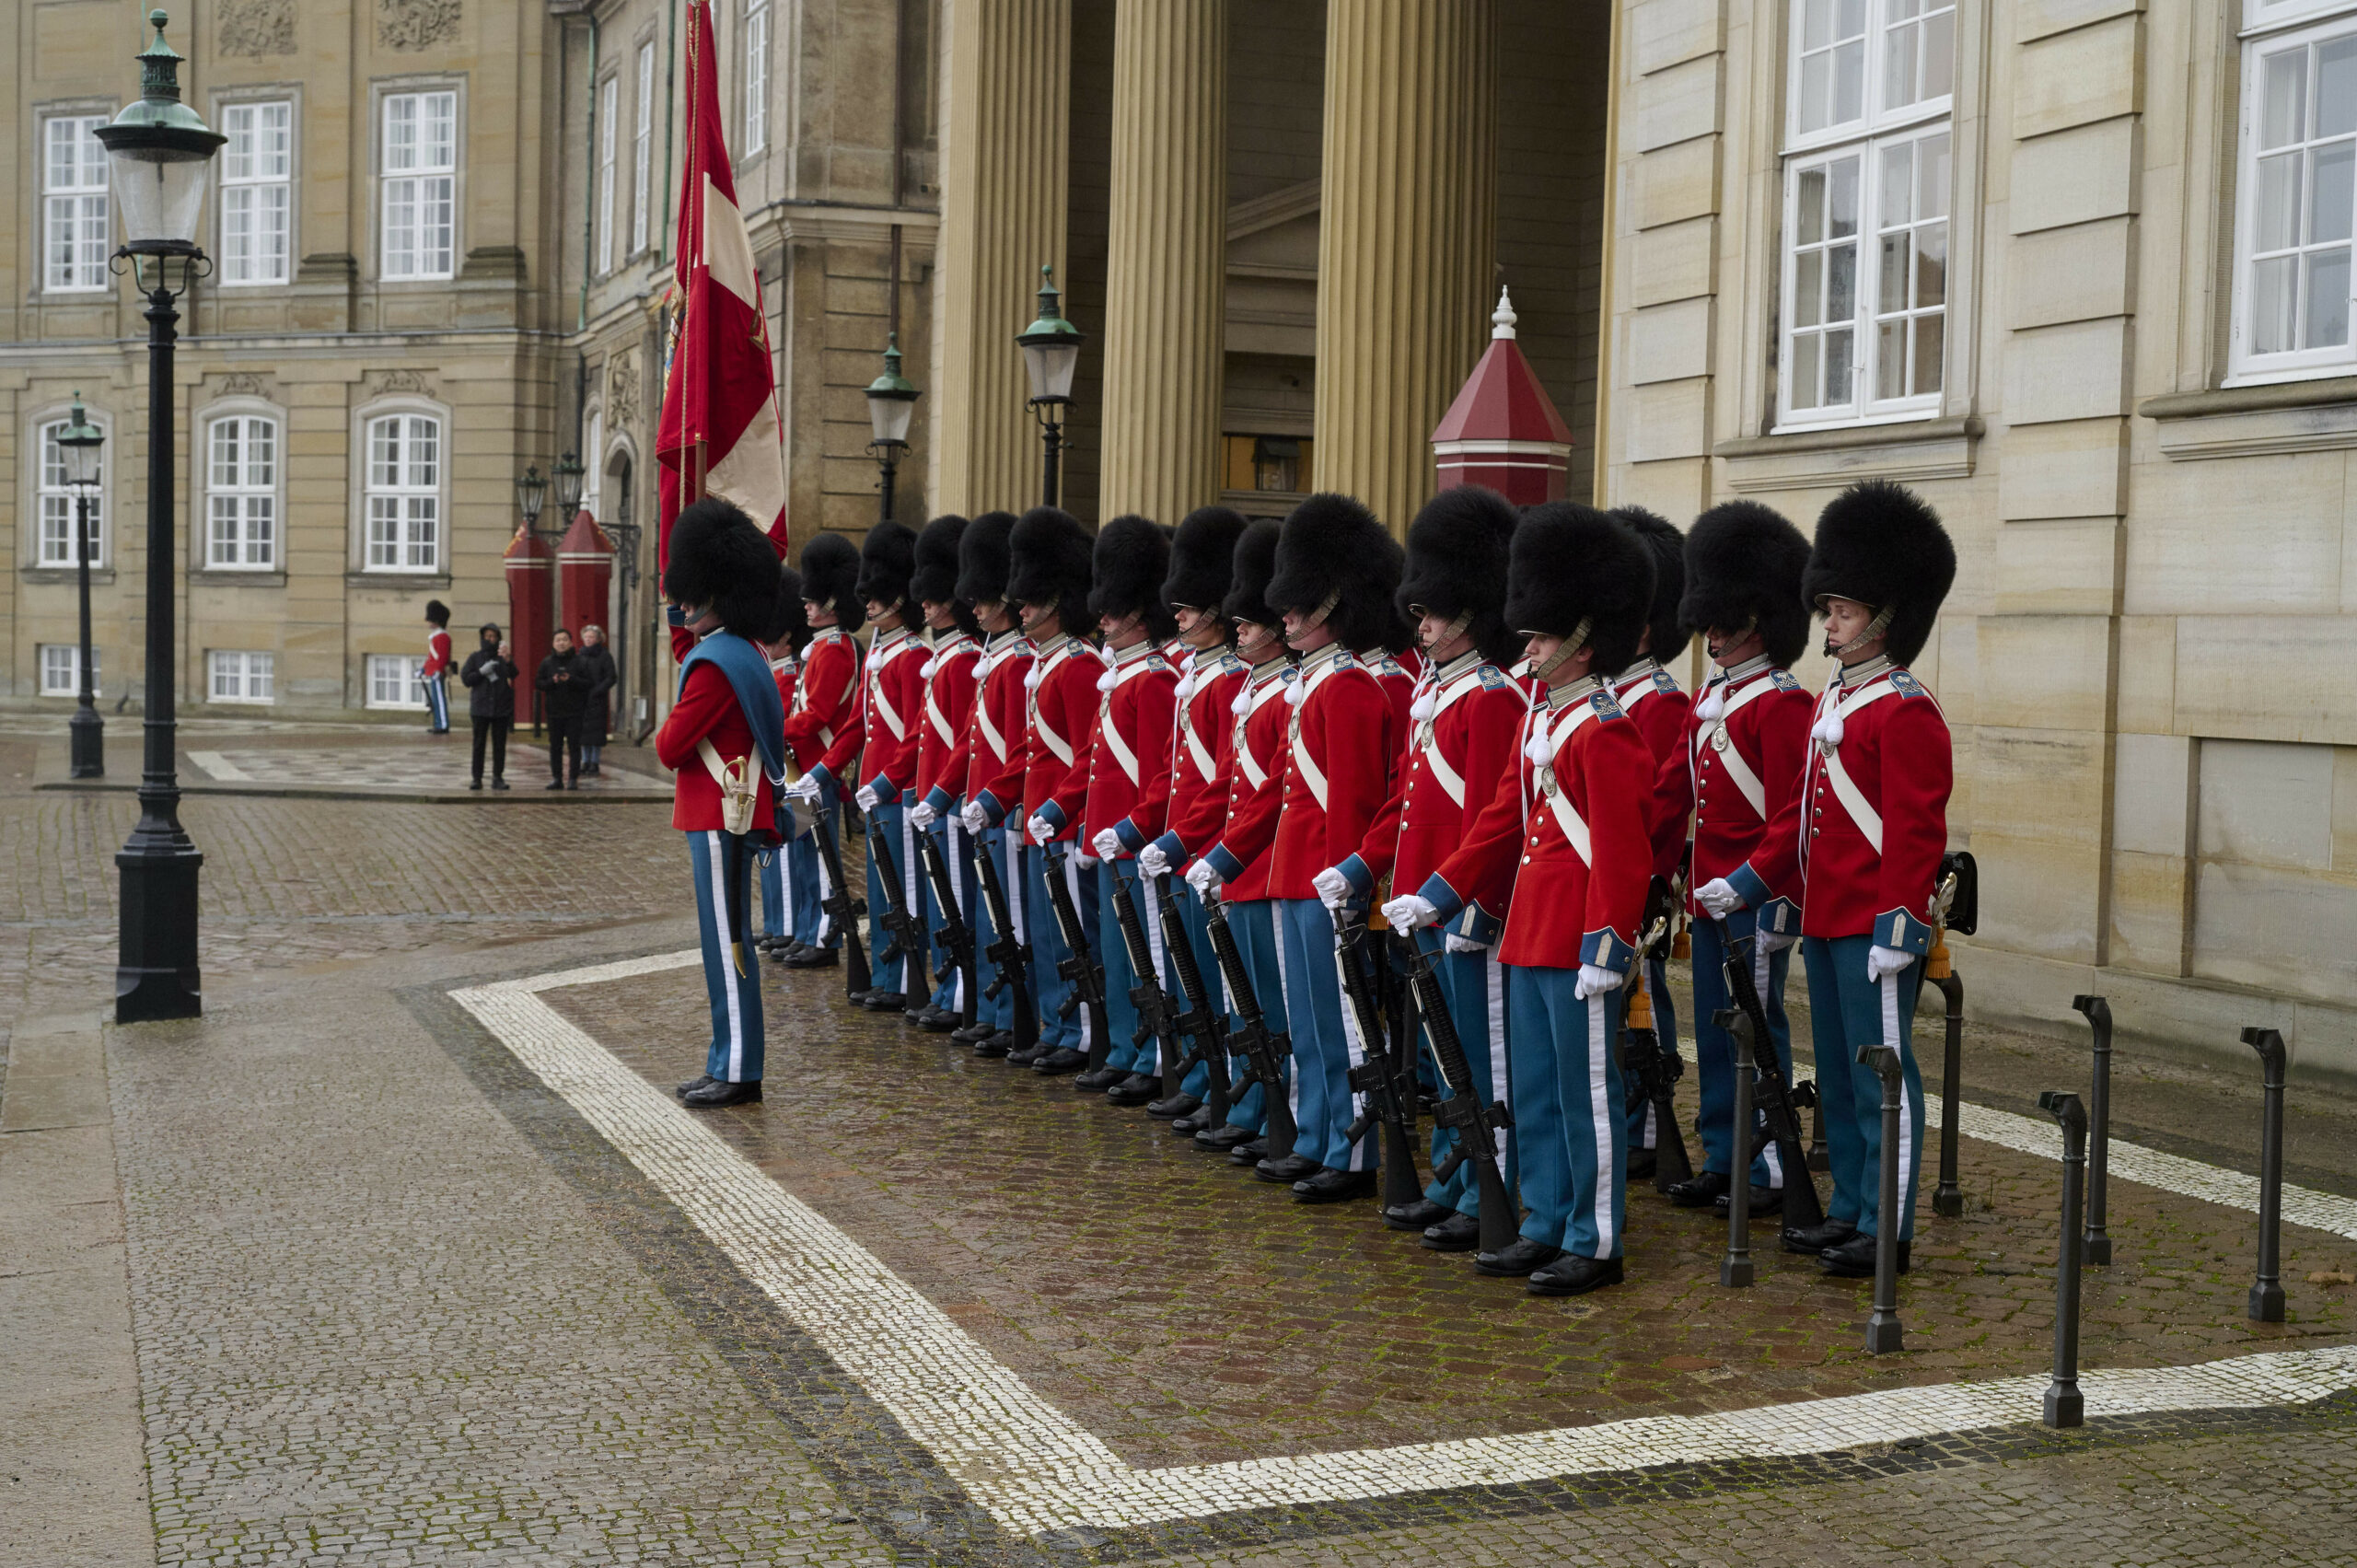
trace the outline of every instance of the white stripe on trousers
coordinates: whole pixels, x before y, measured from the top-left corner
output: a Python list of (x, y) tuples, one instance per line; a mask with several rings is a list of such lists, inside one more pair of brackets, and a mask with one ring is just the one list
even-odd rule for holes
[[(1753, 938), (1753, 985), (1755, 997), (1760, 1002), (1762, 1018), (1767, 1016), (1767, 1003), (1771, 1000), (1771, 981), (1773, 953), (1765, 947), (1764, 935), (1755, 927)], [(1782, 1190), (1785, 1181), (1777, 1144), (1771, 1136), (1764, 1144), (1762, 1157), (1769, 1175), (1771, 1190)], [(1774, 1051), (1772, 1037), (1758, 1042), (1755, 1052), (1755, 1062), (1759, 1051)], [(1797, 1108), (1788, 1108), (1797, 1122)], [(1787, 1072), (1784, 1078), (1789, 1088), (1792, 1079)]]
[[(1062, 858), (1063, 872), (1073, 909), (1079, 921), (1084, 939), (1087, 922), (1085, 917), (1086, 905), (1082, 898), (1076, 853), (1067, 852)], [(1075, 1009), (1081, 1030), (1081, 1050), (1094, 1051), (1095, 1042), (1092, 1038), (1093, 1019), (1090, 1007), (1084, 1005)], [(1085, 948), (1072, 956), (1086, 962), (1089, 957)]]
[[(1282, 912), (1276, 900), (1268, 900), (1273, 953), (1279, 972), (1280, 987), (1277, 1016), (1290, 1019), (1289, 990), (1290, 984), (1285, 964), (1285, 945)], [(1286, 1087), (1289, 1105), (1298, 1128), (1301, 1103), (1300, 1096), (1303, 1074), (1296, 1063), (1287, 1076)], [(1289, 1040), (1289, 1046), (1297, 1050), (1300, 1042)], [(1267, 1005), (1263, 1000), (1262, 1010), (1267, 1013)]]
[[(1484, 950), (1482, 956), (1487, 1014), (1486, 1022), (1490, 1053), (1491, 1087), (1494, 1103), (1510, 1108), (1510, 1074), (1507, 1052), (1504, 969), (1493, 946)], [(1492, 1130), (1502, 1167), (1506, 1157), (1511, 1128), (1503, 1127)]]
[[(956, 912), (942, 912), (945, 916), (954, 913), (963, 920), (966, 905), (971, 901), (970, 892), (964, 885), (965, 878), (970, 875), (961, 845), (961, 821), (953, 814), (942, 818), (947, 872), (953, 897), (959, 901)], [(962, 1014), (966, 1002), (967, 973), (962, 962), (954, 971), (956, 977), (951, 1005)]]
[(1596, 1158), (1593, 1216), (1597, 1241), (1596, 1259), (1612, 1258), (1617, 1240), (1612, 1220), (1611, 1197), (1615, 1178), (1612, 1115), (1608, 1097), (1608, 1074), (1618, 1071), (1609, 1049), (1608, 1008), (1620, 1005), (1618, 990), (1600, 993), (1587, 999), (1590, 1062), (1589, 1082)]
[[(1899, 1080), (1898, 1156), (1898, 1201), (1901, 1216), (1910, 1208), (1916, 1162), (1910, 1097), (1902, 1071)], [(1883, 976), (1879, 982), (1884, 1037), (1883, 1043), (1895, 1051), (1900, 1051), (1902, 1039), (1898, 972)], [(1887, 1217), (1877, 1214), (1877, 1230)]]
[[(1346, 1043), (1346, 1061), (1353, 1071), (1366, 1062), (1366, 1048), (1350, 996), (1341, 945), (1337, 940), (1333, 951), (1337, 981), (1340, 988), (1341, 1016)], [(1364, 1139), (1350, 1147), (1348, 1170), (1366, 1169), (1370, 1144), (1367, 1140)], [(1349, 1098), (1354, 1120), (1366, 1112), (1365, 1097), (1353, 1088)], [(1322, 904), (1330, 924), (1336, 924), (1334, 912)]]
[(728, 1030), (728, 1083), (739, 1082), (743, 1066), (744, 1031), (733, 954), (730, 949), (728, 883), (724, 856), (723, 835), (716, 831), (706, 830), (707, 857), (724, 989), (727, 1001)]

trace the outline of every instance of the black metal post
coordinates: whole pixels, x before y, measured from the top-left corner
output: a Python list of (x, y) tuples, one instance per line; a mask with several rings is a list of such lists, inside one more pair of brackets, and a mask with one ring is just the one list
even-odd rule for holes
[(879, 520), (891, 520), (894, 511), (895, 483), (898, 460), (898, 451), (892, 443), (882, 443), (883, 449), (877, 459), (880, 470), (880, 490)]
[(2051, 1427), (2077, 1427), (2084, 1423), (2084, 1398), (2077, 1382), (2082, 1272), (2082, 1210), (2086, 1178), (2088, 1118), (2077, 1094), (2049, 1090), (2040, 1095), (2039, 1105), (2055, 1116), (2063, 1134), (2062, 1208), (2057, 1272), (2052, 1380), (2044, 1397), (2043, 1421)]
[(2282, 1322), (2285, 1318), (2285, 1298), (2280, 1277), (2280, 1235), (2282, 1175), (2282, 1122), (2287, 1052), (2279, 1030), (2248, 1027), (2242, 1031), (2241, 1041), (2256, 1049), (2262, 1062), (2264, 1099), (2260, 1164), (2259, 1232), (2257, 1275), (2248, 1298), (2248, 1318), (2256, 1322)]
[[(166, 284), (168, 259), (157, 258), (157, 285), (148, 294), (150, 403), (148, 431), (145, 740), (139, 820), (116, 859), (120, 877), (120, 944), (117, 977), (117, 1022), (123, 1023), (198, 1016), (202, 1011), (198, 947), (198, 873), (203, 860), (177, 817), (180, 796), (176, 776), (173, 360), (178, 316), (174, 291)], [(182, 259), (184, 288), (197, 261)]]
[(75, 497), (79, 628), (79, 691), (77, 706), (69, 722), (69, 774), (73, 779), (103, 777), (103, 719), (95, 707), (95, 677), (90, 593), (90, 575), (93, 546), (87, 486), (77, 486)]
[(1043, 505), (1051, 507), (1060, 505), (1060, 468), (1062, 442), (1062, 426), (1055, 405), (1043, 405), (1038, 412), (1043, 430)]
[(2081, 1259), (2086, 1264), (2103, 1266), (2112, 1262), (2112, 1242), (2107, 1232), (2108, 1121), (2112, 1021), (2106, 998), (2098, 995), (2078, 995), (2072, 1005), (2087, 1018), (2094, 1034), (2089, 1119), (2086, 1211)]
[(1734, 1135), (1728, 1202), (1727, 1247), (1721, 1267), (1721, 1285), (1727, 1288), (1747, 1287), (1755, 1283), (1755, 1265), (1750, 1254), (1748, 1189), (1753, 1141), (1755, 1055), (1749, 1015), (1739, 1008), (1721, 1008), (1714, 1013), (1713, 1021), (1735, 1045), (1734, 1098), (1731, 1126)]
[(1897, 1304), (1898, 1248), (1904, 1217), (1899, 1214), (1898, 1150), (1903, 1132), (1901, 1119), (1902, 1063), (1898, 1051), (1893, 1046), (1870, 1044), (1858, 1047), (1857, 1061), (1876, 1070), (1882, 1083), (1881, 1141), (1874, 1301), (1865, 1336), (1865, 1350), (1874, 1355), (1903, 1350), (1903, 1332)]
[(1941, 992), (1945, 1001), (1945, 1032), (1942, 1083), (1942, 1118), (1939, 1180), (1932, 1200), (1934, 1214), (1954, 1218), (1963, 1213), (1963, 1199), (1958, 1181), (1958, 1156), (1961, 1040), (1963, 1019), (1963, 985), (1947, 959), (1944, 935), (1938, 956), (1943, 961), (1927, 966), (1927, 977)]

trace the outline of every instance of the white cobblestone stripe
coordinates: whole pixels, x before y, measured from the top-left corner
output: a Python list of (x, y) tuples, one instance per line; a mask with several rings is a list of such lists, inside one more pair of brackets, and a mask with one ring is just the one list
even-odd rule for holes
[[(689, 967), (700, 959), (691, 950), (456, 991), (451, 995), (646, 1177), (1004, 1527), (1026, 1535), (1082, 1526), (1116, 1528), (1239, 1511), (1524, 1482), (1661, 1465), (1799, 1456), (2036, 1420), (2045, 1376), (1896, 1389), (1700, 1415), (1660, 1416), (1503, 1436), (1155, 1469), (1137, 1469), (1043, 1398), (913, 1287), (543, 1001), (537, 993)], [(2357, 1386), (2357, 1345), (2236, 1356), (2187, 1367), (2085, 1372), (2081, 1382), (2089, 1416), (2307, 1403)], [(2115, 1142), (2112, 1169), (2122, 1177), (2228, 1207), (2256, 1208), (2256, 1180), (2205, 1165)], [(2027, 1118), (1966, 1106), (1962, 1132), (2048, 1159), (2059, 1154), (2059, 1132)], [(2286, 1189), (2285, 1218), (2357, 1237), (2357, 1202)]]

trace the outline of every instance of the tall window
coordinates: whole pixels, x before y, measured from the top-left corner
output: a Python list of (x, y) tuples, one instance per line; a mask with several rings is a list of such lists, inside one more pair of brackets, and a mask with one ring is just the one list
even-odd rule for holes
[[(602, 408), (591, 412), (586, 422), (586, 470), (580, 505), (596, 517), (602, 518), (600, 505), (603, 433)], [(571, 518), (561, 519), (560, 527), (569, 527)]]
[[(78, 697), (80, 687), (80, 651), (78, 644), (39, 645), (40, 694), (43, 696)], [(94, 694), (98, 695), (103, 663), (99, 649), (94, 643), (92, 650), (92, 679)]]
[(771, 17), (769, 0), (747, 0), (743, 55), (745, 64), (744, 94), (744, 132), (741, 156), (749, 157), (765, 147), (769, 78), (768, 61)]
[(655, 87), (655, 44), (651, 41), (643, 44), (637, 52), (634, 106), (635, 118), (633, 145), (632, 253), (639, 253), (648, 249), (652, 229), (652, 158)]
[[(39, 431), (38, 508), (39, 512), (38, 565), (47, 568), (77, 567), (80, 559), (75, 538), (75, 493), (69, 482), (70, 470), (56, 437), (67, 428), (69, 420), (60, 419), (43, 423)], [(94, 566), (105, 561), (102, 490), (93, 490), (89, 504), (90, 558)]]
[(1938, 409), (1944, 379), (1951, 179), (1950, 115), (1955, 52), (1955, 0), (1795, 0), (1793, 5), (1782, 231), (1781, 424), (1807, 424), (1927, 416)]
[(209, 428), (207, 480), (207, 565), (220, 570), (265, 570), (275, 566), (276, 493), (279, 434), (277, 421), (261, 415), (226, 415), (212, 420)]
[(613, 264), (619, 76), (608, 76), (598, 92), (598, 140), (597, 168), (597, 264), (599, 272), (610, 271)]
[(394, 280), (450, 278), (454, 273), (456, 144), (456, 93), (445, 90), (389, 95), (383, 101), (382, 172), (382, 276)]
[(290, 101), (230, 104), (223, 112), (223, 130), (227, 138), (221, 160), (221, 274), (224, 285), (275, 285), (287, 283), (290, 273), (291, 228), (292, 105)]
[(423, 656), (380, 655), (367, 656), (366, 707), (383, 709), (423, 709), (426, 703), (422, 687)]
[(98, 291), (108, 286), (109, 218), (107, 158), (93, 132), (107, 122), (104, 116), (55, 117), (45, 122), (43, 168), (44, 212), (43, 288), (52, 291)]
[(440, 481), (442, 428), (439, 419), (427, 414), (400, 413), (380, 416), (368, 421), (366, 501), (367, 569), (376, 571), (432, 572), (439, 566)]
[(211, 701), (268, 704), (274, 702), (274, 653), (228, 650), (211, 650), (208, 656), (209, 687)]
[[(2357, 4), (2292, 0), (2248, 0), (2244, 16), (2248, 28), (2277, 27), (2245, 41), (2238, 175), (2237, 253), (2230, 369), (2236, 377), (2272, 379), (2345, 373), (2357, 357), (2352, 339), (2352, 206), (2357, 206)], [(2305, 28), (2285, 28), (2282, 20), (2312, 22)]]

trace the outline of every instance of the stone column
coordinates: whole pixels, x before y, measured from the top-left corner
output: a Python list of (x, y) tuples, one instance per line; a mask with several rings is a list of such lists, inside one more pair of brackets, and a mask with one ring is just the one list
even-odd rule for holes
[(1108, 286), (1104, 310), (1105, 354), (1102, 514), (1135, 512), (1171, 523), (1219, 494), (1223, 398), (1226, 183), (1225, 109), (1226, 0), (1121, 0), (1116, 17)]
[(1313, 483), (1357, 495), (1399, 533), (1435, 483), (1429, 437), (1487, 342), (1487, 319), (1494, 299), (1494, 7), (1492, 0), (1331, 0), (1328, 10)]
[(939, 383), (929, 389), (937, 469), (931, 493), (941, 510), (970, 515), (995, 507), (1019, 511), (1040, 499), (1039, 440), (1025, 401), (1028, 388), (1016, 336), (1033, 318), (1041, 263), (1052, 262), (1062, 276), (1066, 228), (1071, 0), (955, 0), (944, 9), (948, 34), (939, 290)]

